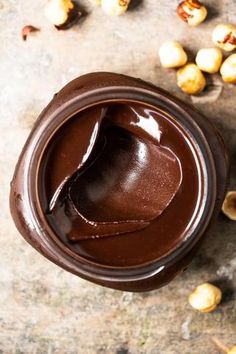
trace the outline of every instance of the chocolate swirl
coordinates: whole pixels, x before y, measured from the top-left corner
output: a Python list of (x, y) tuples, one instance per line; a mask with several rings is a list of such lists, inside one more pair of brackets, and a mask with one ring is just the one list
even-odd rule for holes
[(158, 122), (158, 113), (147, 107), (135, 104), (105, 105), (85, 110), (63, 128), (57, 136), (54, 143), (47, 153), (47, 166), (53, 174), (47, 173), (47, 194), (49, 198), (49, 204), (48, 217), (55, 220), (57, 226), (67, 237), (71, 241), (77, 241), (108, 236), (113, 236), (136, 231), (147, 227), (152, 221), (162, 214), (174, 198), (180, 187), (182, 180), (182, 173), (181, 164), (175, 153), (161, 143), (167, 132), (165, 126), (161, 127)]

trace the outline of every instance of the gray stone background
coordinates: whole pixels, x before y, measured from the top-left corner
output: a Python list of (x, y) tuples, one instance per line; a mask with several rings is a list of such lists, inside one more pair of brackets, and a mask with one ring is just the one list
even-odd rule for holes
[[(113, 71), (139, 77), (157, 84), (185, 100), (191, 102), (217, 125), (224, 137), (232, 158), (231, 188), (236, 188), (236, 115), (235, 110), (236, 86), (223, 84), (219, 76), (209, 78), (208, 91), (199, 97), (191, 98), (180, 92), (175, 83), (175, 72), (163, 70), (159, 65), (158, 48), (163, 41), (171, 39), (179, 40), (187, 48), (191, 58), (199, 48), (211, 46), (211, 31), (218, 22), (236, 22), (236, 0), (204, 0), (209, 9), (209, 19), (197, 28), (190, 28), (178, 19), (175, 13), (177, 1), (155, 0), (132, 1), (136, 6), (120, 18), (111, 18), (85, 0), (80, 1), (88, 16), (71, 30), (59, 32), (48, 23), (44, 16), (45, 1), (15, 0), (0, 0), (0, 193), (0, 353), (9, 354), (13, 353), (98, 354), (214, 354), (219, 353), (211, 340), (214, 335), (227, 345), (236, 344), (236, 224), (221, 216), (187, 271), (169, 285), (160, 290), (141, 294), (124, 293), (96, 286), (67, 273), (45, 259), (26, 243), (17, 232), (9, 213), (8, 203), (9, 185), (19, 153), (36, 117), (52, 97), (65, 83), (81, 74), (100, 70)], [(200, 314), (191, 309), (186, 298), (195, 286), (206, 281), (218, 281), (224, 292), (224, 300), (215, 312), (210, 314)], [(41, 28), (41, 32), (29, 37), (27, 42), (23, 42), (20, 36), (21, 27), (27, 23)]]

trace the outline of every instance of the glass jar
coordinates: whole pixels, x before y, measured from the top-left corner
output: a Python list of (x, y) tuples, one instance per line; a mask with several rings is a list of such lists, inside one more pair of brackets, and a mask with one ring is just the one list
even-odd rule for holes
[[(33, 129), (25, 145), (17, 164), (11, 187), (10, 205), (13, 218), (19, 231), (28, 242), (43, 255), (56, 264), (74, 274), (98, 284), (109, 287), (129, 291), (146, 291), (158, 288), (168, 283), (188, 265), (201, 241), (219, 212), (226, 192), (228, 177), (228, 157), (222, 139), (213, 125), (203, 116), (191, 106), (174, 97), (165, 91), (141, 80), (118, 74), (101, 72), (88, 74), (75, 79), (63, 88), (43, 111), (37, 120)], [(75, 115), (91, 107), (103, 104), (117, 104), (123, 102), (139, 103), (154, 109), (162, 115), (163, 119), (169, 119), (176, 123), (185, 133), (192, 142), (202, 172), (199, 193), (198, 207), (190, 218), (188, 228), (183, 238), (169, 251), (151, 259), (135, 263), (134, 261), (127, 264), (111, 263), (87, 257), (86, 252), (82, 253), (60, 237), (47, 218), (45, 212), (45, 207), (42, 195), (42, 186), (46, 183), (42, 174), (46, 161), (45, 152), (55, 138), (57, 132), (65, 126)], [(176, 220), (181, 220), (181, 214), (189, 206), (183, 204), (176, 215), (176, 219), (168, 221), (174, 236)], [(97, 239), (88, 241), (99, 243), (99, 247), (104, 248), (111, 242), (101, 239)], [(134, 258), (135, 248), (141, 248), (137, 251), (142, 254), (142, 248), (134, 243), (130, 248), (129, 253)], [(122, 245), (122, 241), (128, 234), (120, 237), (119, 241)], [(147, 235), (145, 247), (150, 243)], [(157, 236), (156, 249), (159, 242)]]

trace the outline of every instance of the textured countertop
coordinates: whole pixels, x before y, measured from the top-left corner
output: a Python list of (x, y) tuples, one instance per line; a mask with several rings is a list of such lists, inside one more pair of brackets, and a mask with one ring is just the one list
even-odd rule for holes
[[(88, 14), (78, 25), (65, 32), (58, 32), (47, 21), (44, 16), (45, 1), (15, 0), (0, 0), (0, 195), (0, 353), (45, 354), (73, 354), (218, 354), (211, 340), (214, 335), (227, 345), (236, 345), (236, 224), (221, 215), (187, 271), (166, 287), (149, 293), (133, 294), (103, 288), (80, 279), (64, 271), (41, 256), (20, 237), (10, 217), (8, 205), (9, 185), (17, 158), (36, 117), (56, 92), (68, 81), (84, 73), (103, 70), (123, 73), (150, 81), (193, 104), (216, 124), (224, 137), (232, 158), (231, 188), (236, 188), (236, 114), (235, 110), (236, 86), (224, 85), (217, 75), (209, 79), (209, 88), (204, 96), (192, 98), (180, 92), (175, 83), (175, 72), (161, 69), (157, 55), (159, 44), (168, 39), (180, 40), (192, 56), (201, 47), (212, 46), (211, 33), (214, 25), (220, 22), (236, 22), (236, 0), (204, 0), (210, 11), (208, 20), (198, 28), (190, 28), (176, 17), (175, 10), (177, 1), (153, 0), (134, 1), (135, 8), (119, 18), (111, 18), (85, 0), (81, 0), (81, 4)], [(190, 292), (196, 285), (206, 281), (218, 281), (224, 292), (224, 301), (213, 314), (197, 313), (189, 307), (187, 299)], [(23, 42), (20, 36), (21, 27), (29, 23), (42, 29), (36, 33)]]

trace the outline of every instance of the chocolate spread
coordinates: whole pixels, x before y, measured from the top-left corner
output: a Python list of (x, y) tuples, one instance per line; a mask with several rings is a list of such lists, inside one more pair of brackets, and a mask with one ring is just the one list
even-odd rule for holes
[(73, 80), (58, 92), (39, 116), (26, 142), (18, 161), (11, 184), (10, 207), (15, 224), (22, 236), (36, 249), (51, 261), (72, 273), (98, 284), (122, 290), (135, 291), (145, 291), (155, 289), (166, 284), (186, 268), (219, 212), (227, 190), (229, 162), (226, 149), (219, 134), (209, 121), (192, 107), (151, 84), (135, 78), (113, 73), (98, 72), (84, 75)]
[[(150, 258), (150, 252), (160, 255), (174, 247), (184, 236), (186, 228), (195, 208), (200, 184), (194, 153), (184, 132), (170, 120), (163, 117), (158, 111), (142, 104), (123, 102), (119, 104), (98, 105), (85, 110), (77, 114), (57, 132), (45, 153), (43, 170), (41, 174), (42, 198), (48, 220), (55, 232), (72, 248), (81, 253), (92, 254), (89, 250), (93, 242), (97, 247), (98, 258), (110, 262), (101, 250), (110, 250), (110, 258), (114, 257), (111, 244), (116, 243), (115, 249), (122, 247), (122, 254), (125, 248), (122, 244), (138, 245), (138, 249), (132, 251), (133, 256), (122, 256), (123, 261), (130, 263), (142, 253), (142, 259)], [(102, 243), (107, 238), (106, 248)], [(155, 245), (154, 250), (146, 245)], [(181, 209), (181, 218), (177, 217)]]

